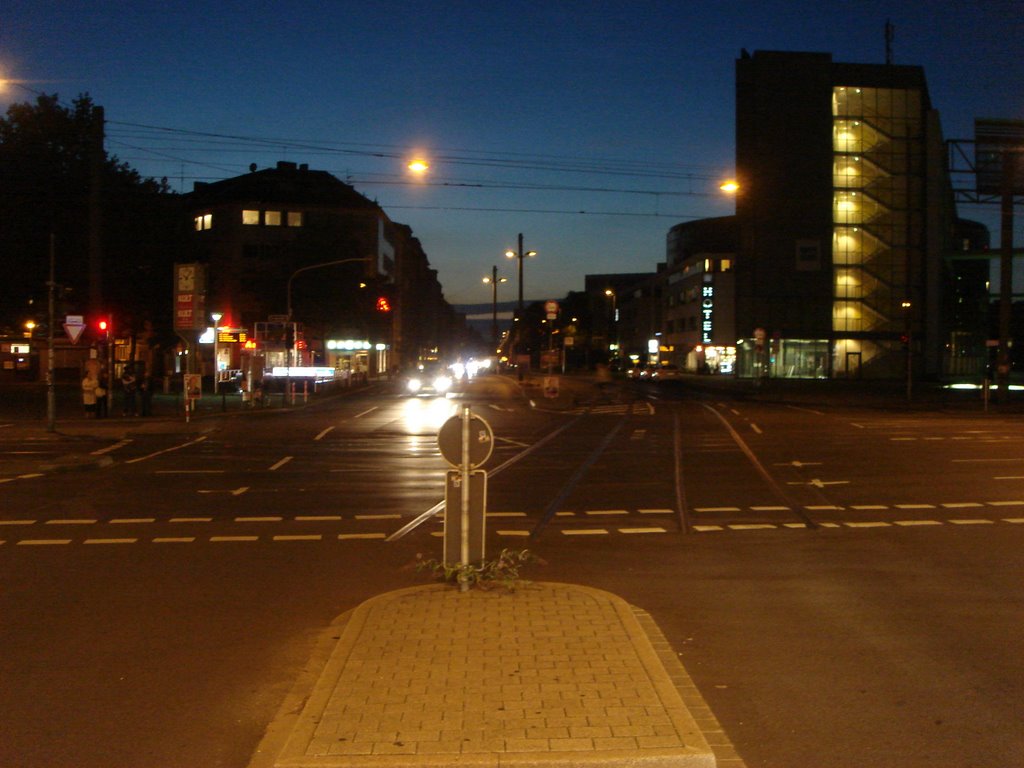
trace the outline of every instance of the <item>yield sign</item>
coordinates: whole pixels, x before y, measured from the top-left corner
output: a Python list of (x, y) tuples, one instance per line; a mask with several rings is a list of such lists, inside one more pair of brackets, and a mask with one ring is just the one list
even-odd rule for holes
[(63, 326), (65, 331), (72, 344), (77, 344), (85, 328), (85, 325), (83, 316), (67, 315)]

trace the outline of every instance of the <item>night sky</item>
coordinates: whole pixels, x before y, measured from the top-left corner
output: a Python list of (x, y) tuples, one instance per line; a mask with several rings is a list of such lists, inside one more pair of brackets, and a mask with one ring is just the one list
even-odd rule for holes
[[(491, 290), (479, 281), (495, 263), (510, 280), (499, 299), (514, 298), (514, 264), (502, 256), (523, 231), (526, 247), (540, 253), (526, 264), (526, 298), (557, 298), (582, 287), (585, 273), (653, 271), (664, 256), (666, 231), (680, 221), (732, 213), (732, 203), (718, 192), (718, 181), (732, 173), (734, 158), (734, 63), (742, 49), (830, 52), (839, 63), (885, 63), (885, 21), (894, 24), (893, 62), (923, 66), (946, 138), (972, 139), (974, 117), (1024, 119), (1024, 0), (801, 2), (640, 2), (364, 2), (198, 2), (5, 0), (0, 6), (0, 77), (11, 80), (0, 91), (0, 111), (13, 102), (34, 100), (36, 92), (57, 93), (66, 104), (84, 92), (106, 109), (108, 151), (146, 176), (166, 177), (176, 190), (190, 191), (195, 180), (214, 181), (288, 160), (333, 173), (380, 203), (391, 218), (414, 228), (452, 304), (489, 302)], [(425, 182), (412, 183), (404, 163), (418, 151), (432, 164)], [(960, 216), (986, 221), (998, 243), (998, 210), (961, 206)]]

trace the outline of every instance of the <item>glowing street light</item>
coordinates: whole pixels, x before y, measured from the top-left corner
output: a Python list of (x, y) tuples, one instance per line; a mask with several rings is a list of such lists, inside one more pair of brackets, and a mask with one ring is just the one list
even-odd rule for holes
[(720, 190), (728, 194), (737, 194), (740, 190), (740, 184), (735, 180), (731, 179), (725, 181), (719, 185)]
[(429, 170), (430, 166), (429, 162), (421, 158), (415, 158), (406, 165), (409, 171), (418, 176), (422, 176)]
[[(525, 257), (532, 257), (537, 255), (537, 251), (528, 251), (524, 253), (523, 246), (523, 236), (521, 232), (518, 236), (518, 247), (517, 251), (507, 250), (505, 254), (507, 258), (514, 258), (518, 259), (518, 301), (517, 316), (519, 325), (514, 328), (515, 336), (514, 342), (515, 346), (515, 351), (518, 352), (518, 347), (523, 331), (522, 327), (523, 323), (523, 311), (524, 307), (523, 302), (524, 291), (523, 280), (523, 262)], [(522, 367), (518, 365), (518, 361), (514, 356), (518, 371), (518, 378), (521, 382), (524, 377)]]
[(507, 282), (507, 278), (503, 277), (498, 278), (496, 266), (492, 266), (492, 272), (491, 276), (486, 276), (482, 278), (482, 282), (486, 284), (490, 284), (492, 288), (492, 347), (497, 351), (498, 341), (497, 304), (497, 288), (499, 283)]

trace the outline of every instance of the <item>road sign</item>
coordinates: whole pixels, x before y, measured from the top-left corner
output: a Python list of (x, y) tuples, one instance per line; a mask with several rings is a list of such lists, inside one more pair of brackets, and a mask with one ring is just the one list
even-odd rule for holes
[(83, 316), (73, 315), (67, 315), (63, 326), (66, 333), (72, 344), (77, 344), (86, 326), (85, 325)]
[[(493, 450), (493, 432), (489, 424), (479, 416), (471, 415), (469, 421), (468, 462), (470, 468), (475, 469), (487, 461)], [(438, 432), (438, 443), (441, 454), (450, 465), (457, 468), (463, 465), (463, 444), (462, 439), (463, 417), (457, 414), (446, 421)]]
[[(469, 502), (466, 519), (468, 534), (468, 563), (477, 564), (484, 560), (485, 552), (485, 530), (487, 473), (481, 469), (469, 473)], [(443, 561), (448, 564), (457, 564), (462, 562), (461, 550), (462, 540), (462, 473), (457, 470), (449, 470), (446, 474)]]
[(201, 398), (201, 374), (184, 374), (183, 378), (186, 400), (197, 400)]
[(557, 301), (550, 300), (545, 302), (545, 311), (547, 319), (550, 320), (556, 319), (559, 311), (559, 305)]

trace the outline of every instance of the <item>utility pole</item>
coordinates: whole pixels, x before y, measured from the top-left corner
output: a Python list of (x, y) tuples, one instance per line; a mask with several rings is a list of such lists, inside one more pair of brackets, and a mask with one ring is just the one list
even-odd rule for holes
[(522, 383), (524, 376), (523, 368), (518, 363), (518, 356), (522, 338), (524, 319), (524, 300), (523, 267), (524, 257), (531, 257), (536, 255), (535, 251), (524, 252), (523, 245), (523, 233), (518, 233), (518, 251), (506, 251), (506, 257), (518, 259), (518, 296), (517, 323), (514, 328), (515, 335), (513, 343), (514, 355), (513, 359), (517, 362), (518, 380)]

